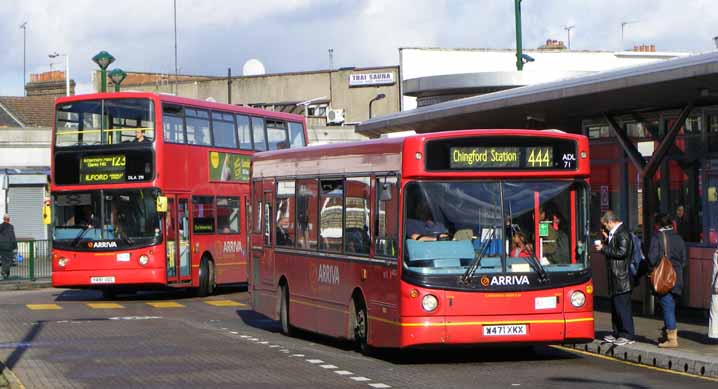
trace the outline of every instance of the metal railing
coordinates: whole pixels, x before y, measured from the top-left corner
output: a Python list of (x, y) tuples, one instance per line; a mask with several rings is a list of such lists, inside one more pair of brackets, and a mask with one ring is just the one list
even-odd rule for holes
[(15, 266), (11, 267), (9, 280), (33, 280), (51, 277), (52, 268), (51, 257), (51, 246), (49, 240), (18, 240), (18, 253)]

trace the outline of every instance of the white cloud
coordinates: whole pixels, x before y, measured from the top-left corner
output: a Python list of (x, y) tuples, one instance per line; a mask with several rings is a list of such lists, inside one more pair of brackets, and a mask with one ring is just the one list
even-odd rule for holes
[[(514, 2), (505, 0), (273, 0), (251, 1), (214, 0), (177, 0), (178, 44), (179, 64), (183, 73), (224, 75), (228, 66), (238, 75), (244, 62), (253, 57), (261, 59), (269, 72), (285, 72), (328, 68), (327, 49), (334, 48), (334, 66), (366, 66), (398, 64), (398, 46), (511, 48), (515, 46)], [(118, 59), (115, 65), (129, 71), (174, 72), (172, 0), (127, 0), (108, 3), (91, 0), (58, 1), (50, 0), (4, 0), (0, 13), (0, 45), (5, 53), (0, 59), (0, 94), (22, 94), (22, 30), (17, 27), (24, 21), (28, 22), (28, 72), (49, 71), (48, 52), (69, 52), (73, 77), (79, 85), (90, 85), (88, 74), (97, 67), (89, 59), (100, 50), (108, 50)], [(567, 1), (557, 0), (526, 0), (522, 2), (524, 47), (534, 48), (549, 38), (565, 40), (564, 25), (576, 25), (571, 32), (572, 48), (583, 50), (616, 50), (620, 48), (620, 23), (631, 19), (640, 22), (626, 26), (624, 47), (642, 43), (655, 44), (659, 50), (699, 52), (713, 49), (712, 37), (718, 34), (718, 14), (714, 0), (635, 0), (629, 3), (622, 0)]]

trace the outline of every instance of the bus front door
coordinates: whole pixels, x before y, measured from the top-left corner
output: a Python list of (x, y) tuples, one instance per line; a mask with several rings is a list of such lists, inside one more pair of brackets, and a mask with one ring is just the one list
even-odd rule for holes
[(168, 207), (165, 219), (166, 261), (167, 284), (180, 284), (191, 283), (192, 278), (190, 261), (191, 255), (189, 217), (189, 200), (187, 195), (168, 195)]

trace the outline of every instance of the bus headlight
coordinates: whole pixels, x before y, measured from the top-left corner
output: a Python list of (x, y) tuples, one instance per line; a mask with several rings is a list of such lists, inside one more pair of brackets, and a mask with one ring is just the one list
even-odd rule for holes
[(57, 261), (59, 267), (65, 267), (68, 261), (68, 259), (64, 257), (62, 257), (58, 259), (58, 263)]
[(438, 300), (434, 295), (428, 294), (423, 297), (422, 302), (422, 307), (425, 311), (430, 312), (435, 311), (438, 306)]
[(583, 292), (579, 291), (574, 291), (571, 295), (570, 297), (571, 305), (576, 308), (580, 308), (581, 307), (585, 304), (586, 300), (585, 294)]
[(140, 265), (144, 266), (148, 264), (149, 262), (149, 258), (147, 255), (143, 254), (139, 257), (139, 261)]

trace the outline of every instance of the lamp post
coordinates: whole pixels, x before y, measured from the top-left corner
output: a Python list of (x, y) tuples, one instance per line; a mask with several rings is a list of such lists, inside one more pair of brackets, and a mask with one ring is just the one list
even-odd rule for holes
[(386, 95), (382, 93), (380, 93), (370, 100), (369, 105), (369, 119), (373, 118), (372, 117), (372, 105), (375, 101), (383, 99), (387, 96)]
[(101, 51), (92, 58), (93, 62), (94, 62), (100, 67), (101, 71), (101, 92), (106, 92), (107, 85), (106, 84), (106, 70), (109, 65), (115, 61), (115, 59), (112, 55), (105, 51)]
[(112, 80), (114, 84), (115, 92), (119, 92), (120, 90), (120, 85), (122, 81), (126, 78), (127, 74), (122, 69), (116, 68), (111, 71), (110, 70), (109, 76), (111, 80)]
[(65, 70), (66, 90), (66, 96), (70, 96), (70, 76), (69, 59), (69, 55), (65, 54), (60, 54), (56, 52), (53, 53), (48, 55), (49, 58), (56, 58), (60, 56), (64, 56), (65, 58)]
[(26, 95), (26, 42), (26, 38), (27, 22), (23, 22), (19, 27), (19, 28), (23, 29), (23, 91), (24, 89)]

